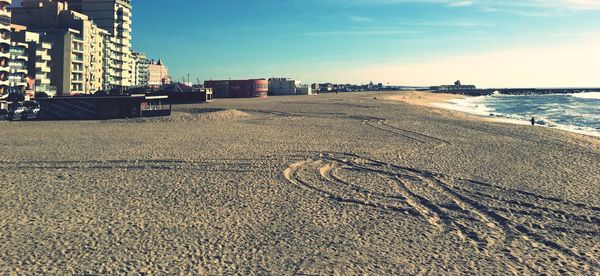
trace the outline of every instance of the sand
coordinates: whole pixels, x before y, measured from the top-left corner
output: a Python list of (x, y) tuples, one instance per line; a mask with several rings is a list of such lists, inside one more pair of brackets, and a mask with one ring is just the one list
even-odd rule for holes
[(553, 274), (564, 273), (593, 275), (599, 273), (600, 239), (600, 148), (597, 138), (579, 136), (552, 129), (487, 122), (462, 114), (392, 101), (385, 97), (407, 96), (399, 93), (360, 93), (352, 94), (221, 100), (206, 105), (175, 106), (176, 117), (168, 119), (96, 122), (0, 122), (0, 274), (85, 274), (142, 273), (167, 274), (366, 274), (383, 275), (406, 274)]

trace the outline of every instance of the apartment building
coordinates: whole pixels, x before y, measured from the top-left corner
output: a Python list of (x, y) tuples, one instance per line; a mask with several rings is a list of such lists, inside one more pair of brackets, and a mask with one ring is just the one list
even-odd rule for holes
[(100, 28), (106, 30), (109, 34), (109, 39), (105, 43), (110, 51), (107, 53), (110, 58), (109, 63), (110, 68), (108, 81), (112, 88), (123, 89), (134, 85), (134, 63), (131, 51), (131, 24), (132, 8), (130, 0), (67, 0), (73, 10), (86, 15)]
[(132, 52), (133, 61), (134, 61), (133, 84), (135, 86), (145, 86), (149, 84), (149, 66), (151, 62), (144, 54), (137, 52)]
[(105, 42), (108, 32), (100, 28), (85, 15), (69, 9), (68, 4), (51, 0), (24, 0), (20, 6), (12, 8), (13, 21), (18, 24), (27, 26), (31, 31), (42, 33), (46, 40), (53, 45), (50, 52), (53, 59), (51, 77), (51, 82), (56, 85), (57, 95), (91, 94), (104, 88), (104, 69), (106, 65), (105, 52)]
[(39, 33), (27, 31), (25, 27), (17, 28), (13, 26), (12, 41), (27, 44), (26, 55), (28, 59), (27, 64), (27, 76), (34, 80), (34, 87), (33, 89), (35, 93), (43, 92), (51, 96), (56, 95), (56, 87), (52, 85), (50, 73), (51, 73), (51, 56), (52, 44), (45, 41), (44, 35)]
[(9, 93), (20, 93), (25, 92), (26, 87), (28, 86), (26, 81), (27, 73), (27, 66), (28, 58), (26, 53), (28, 46), (26, 43), (11, 41), (10, 46), (9, 73), (8, 77), (9, 85)]
[(11, 41), (10, 36), (11, 13), (9, 9), (8, 11), (8, 6), (12, 4), (12, 0), (0, 0), (0, 96), (8, 92), (9, 84), (9, 65)]

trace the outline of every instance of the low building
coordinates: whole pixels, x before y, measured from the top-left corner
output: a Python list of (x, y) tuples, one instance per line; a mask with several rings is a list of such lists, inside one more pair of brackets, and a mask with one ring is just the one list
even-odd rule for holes
[(212, 89), (214, 98), (240, 98), (263, 97), (267, 97), (269, 89), (268, 80), (264, 79), (251, 79), (247, 80), (212, 80), (204, 82), (204, 87)]
[(334, 85), (330, 83), (325, 83), (323, 84), (319, 84), (319, 92), (329, 92), (333, 91), (334, 87)]
[(63, 97), (43, 98), (37, 99), (40, 106), (39, 114), (37, 118), (40, 120), (100, 120), (145, 117), (171, 116), (172, 105), (166, 103), (168, 96), (156, 95), (148, 96), (142, 95), (98, 97), (94, 96), (77, 96)]
[(319, 84), (315, 83), (314, 82), (311, 86), (312, 91), (318, 94), (319, 92), (320, 87)]
[(301, 84), (296, 87), (296, 95), (312, 95), (313, 93), (312, 87), (306, 84)]
[(200, 103), (211, 102), (213, 98), (212, 89), (206, 88), (197, 88), (180, 83), (176, 83), (163, 86), (160, 90), (146, 95), (164, 95), (169, 97), (167, 103), (173, 104), (177, 104)]
[(294, 80), (287, 78), (270, 78), (268, 81), (268, 94), (273, 96), (288, 95), (296, 95), (296, 90), (300, 83), (299, 81)]

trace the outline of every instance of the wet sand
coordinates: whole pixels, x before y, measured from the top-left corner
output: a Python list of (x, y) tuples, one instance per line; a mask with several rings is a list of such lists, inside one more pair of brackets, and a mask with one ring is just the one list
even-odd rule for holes
[(597, 139), (550, 129), (490, 122), (455, 112), (413, 105), (387, 99), (409, 94), (395, 93), (360, 93), (260, 99), (220, 100), (212, 104), (177, 106), (173, 118), (96, 122), (0, 122), (0, 273), (43, 274), (89, 273), (106, 274), (129, 272), (224, 274), (416, 274), (498, 274), (565, 273), (594, 275), (599, 272), (600, 240), (600, 146)]

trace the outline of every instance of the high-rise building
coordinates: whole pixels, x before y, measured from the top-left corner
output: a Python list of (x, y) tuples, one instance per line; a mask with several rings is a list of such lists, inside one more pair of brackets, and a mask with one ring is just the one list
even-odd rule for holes
[(26, 26), (32, 31), (43, 33), (48, 42), (52, 44), (51, 54), (53, 61), (51, 76), (52, 83), (56, 86), (58, 95), (89, 94), (104, 89), (105, 49), (105, 42), (108, 32), (95, 25), (86, 15), (70, 10), (67, 3), (50, 0), (25, 0), (20, 7), (12, 7), (13, 21), (18, 24)]
[[(27, 52), (28, 48), (28, 44), (14, 40), (11, 34), (10, 50), (9, 69), (9, 73), (8, 77), (9, 85), (8, 84), (9, 93), (24, 93), (28, 85), (26, 79), (28, 71), (27, 68), (28, 59)], [(17, 28), (17, 30), (22, 30), (22, 26), (11, 25), (11, 32), (15, 30), (14, 28)]]
[(72, 9), (88, 16), (99, 27), (107, 31), (110, 35), (110, 47), (111, 51), (110, 56), (110, 64), (111, 68), (109, 81), (113, 88), (126, 88), (134, 85), (133, 75), (134, 69), (134, 64), (131, 52), (131, 24), (132, 8), (130, 0), (67, 0)]
[(13, 29), (12, 37), (13, 43), (18, 42), (27, 44), (26, 54), (28, 59), (27, 64), (27, 76), (33, 79), (34, 83), (34, 92), (37, 93), (43, 92), (50, 96), (56, 95), (56, 87), (51, 84), (51, 56), (52, 44), (45, 41), (45, 38), (43, 34), (28, 31), (23, 28), (19, 30)]
[(133, 76), (134, 80), (133, 84), (136, 86), (144, 86), (148, 85), (149, 77), (149, 66), (151, 62), (144, 54), (137, 52), (132, 52), (133, 59), (134, 63), (134, 71)]
[(9, 84), (9, 65), (11, 41), (10, 37), (11, 11), (7, 7), (12, 4), (12, 0), (0, 0), (0, 96), (8, 92)]

